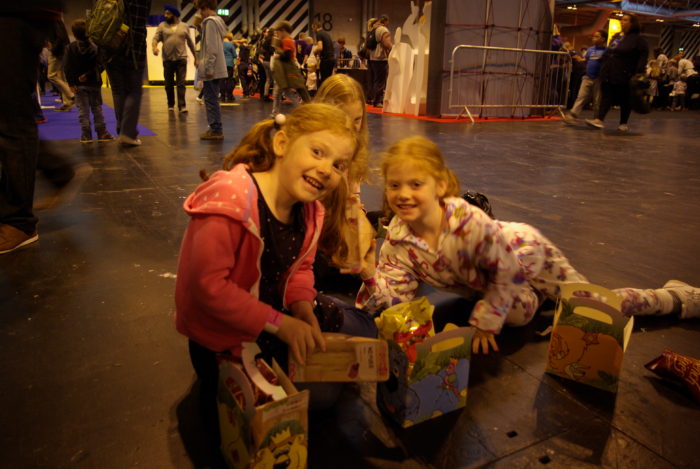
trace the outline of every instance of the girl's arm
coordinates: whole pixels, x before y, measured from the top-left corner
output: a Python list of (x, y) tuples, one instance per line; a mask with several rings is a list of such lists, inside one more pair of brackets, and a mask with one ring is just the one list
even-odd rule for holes
[(393, 245), (386, 238), (380, 250), (379, 262), (375, 264), (375, 253), (374, 244), (365, 258), (360, 276), (363, 280), (363, 284), (356, 298), (356, 307), (371, 311), (379, 311), (396, 304), (414, 299), (419, 282), (407, 262), (408, 256), (404, 248), (399, 245)]

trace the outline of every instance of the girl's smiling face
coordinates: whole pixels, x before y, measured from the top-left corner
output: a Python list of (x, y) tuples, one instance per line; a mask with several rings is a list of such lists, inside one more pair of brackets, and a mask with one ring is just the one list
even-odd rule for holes
[(277, 164), (280, 176), (280, 191), (291, 203), (302, 202), (311, 202), (322, 198), (337, 188), (342, 177), (346, 176), (349, 165), (355, 150), (355, 143), (350, 137), (334, 133), (328, 130), (323, 130), (299, 136), (291, 142), (283, 131), (278, 132), (273, 139), (273, 147), (278, 159)]
[(428, 172), (410, 160), (402, 164), (394, 164), (387, 169), (385, 179), (385, 192), (387, 202), (392, 211), (415, 231), (419, 232), (426, 228), (436, 228), (435, 224), (439, 225), (442, 218), (442, 209), (440, 203), (446, 192), (446, 182), (438, 181)]

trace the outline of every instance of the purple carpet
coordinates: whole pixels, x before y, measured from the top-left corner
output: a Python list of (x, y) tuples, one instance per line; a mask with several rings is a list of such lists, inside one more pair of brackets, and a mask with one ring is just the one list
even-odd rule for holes
[[(80, 139), (81, 135), (81, 131), (78, 116), (78, 111), (75, 105), (70, 111), (64, 112), (53, 111), (61, 105), (60, 101), (54, 101), (60, 98), (49, 93), (49, 95), (41, 96), (42, 111), (48, 122), (38, 125), (40, 139), (45, 140), (57, 140)], [(106, 125), (108, 130), (112, 135), (116, 136), (116, 118), (113, 108), (103, 104), (103, 112)], [(138, 124), (137, 129), (140, 136), (150, 136), (157, 135), (153, 131)], [(93, 137), (96, 137), (93, 124)]]

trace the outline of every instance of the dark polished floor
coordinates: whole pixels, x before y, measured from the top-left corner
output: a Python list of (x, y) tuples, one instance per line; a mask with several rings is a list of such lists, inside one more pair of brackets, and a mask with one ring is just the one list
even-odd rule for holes
[[(0, 407), (2, 414), (0, 466), (8, 468), (199, 468), (204, 466), (193, 406), (193, 377), (185, 339), (173, 329), (173, 291), (179, 242), (187, 221), (180, 204), (198, 183), (198, 169), (214, 170), (251, 124), (269, 114), (271, 105), (254, 99), (223, 108), (225, 141), (216, 143), (201, 142), (197, 135), (206, 127), (204, 111), (188, 88), (189, 114), (168, 113), (162, 88), (145, 90), (141, 123), (159, 135), (143, 138), (143, 146), (124, 150), (116, 145), (81, 145), (77, 138), (49, 143), (48, 148), (95, 167), (72, 204), (40, 213), (39, 242), (0, 258)], [(700, 405), (681, 389), (660, 380), (642, 366), (666, 347), (700, 359), (700, 322), (658, 318), (639, 319), (624, 359), (619, 392), (613, 395), (544, 375), (547, 340), (537, 335), (552, 319), (542, 315), (528, 328), (505, 330), (500, 340), (501, 354), (473, 359), (467, 408), (403, 431), (388, 424), (351, 388), (336, 408), (311, 418), (310, 465), (314, 468), (598, 467), (639, 468), (699, 467)], [(700, 111), (632, 116), (630, 134), (566, 127), (559, 122), (446, 124), (370, 114), (371, 147), (376, 151), (400, 137), (423, 134), (438, 142), (465, 187), (487, 193), (498, 218), (528, 222), (538, 227), (568, 255), (572, 263), (592, 281), (609, 287), (658, 287), (673, 277), (700, 286)], [(363, 188), (365, 205), (379, 207), (379, 188)], [(617, 113), (612, 113), (608, 123), (612, 130)]]

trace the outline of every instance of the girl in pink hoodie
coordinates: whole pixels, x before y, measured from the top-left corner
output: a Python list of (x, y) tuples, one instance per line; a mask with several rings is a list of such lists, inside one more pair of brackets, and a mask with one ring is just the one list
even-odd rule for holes
[[(294, 358), (303, 363), (307, 353), (317, 347), (326, 348), (313, 306), (316, 296), (312, 266), (323, 221), (324, 207), (318, 200), (334, 192), (343, 180), (358, 151), (358, 135), (346, 113), (336, 107), (324, 104), (310, 104), (297, 108), (285, 121), (266, 120), (254, 125), (224, 162), (225, 170), (216, 172), (185, 200), (184, 209), (192, 217), (182, 242), (175, 293), (177, 330), (189, 338), (190, 357), (200, 382), (200, 394), (205, 427), (216, 428), (216, 392), (218, 381), (216, 354), (221, 352), (239, 355), (242, 342), (257, 340), (264, 352), (270, 352), (280, 361), (285, 361), (287, 345)], [(211, 435), (216, 445), (219, 435)]]

